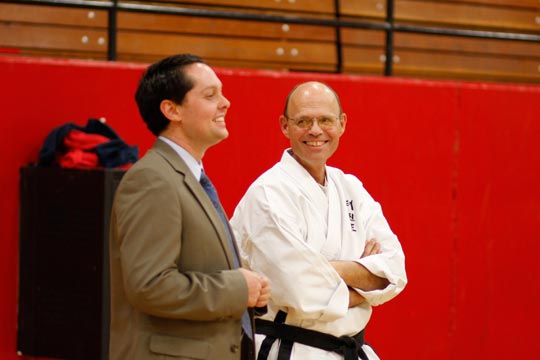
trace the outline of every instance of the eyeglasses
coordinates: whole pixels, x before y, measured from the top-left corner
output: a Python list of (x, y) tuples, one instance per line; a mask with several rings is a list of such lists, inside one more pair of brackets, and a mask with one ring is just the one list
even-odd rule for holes
[(327, 116), (317, 117), (310, 117), (305, 116), (297, 118), (287, 118), (287, 120), (292, 121), (294, 125), (301, 129), (306, 130), (312, 128), (314, 122), (317, 121), (318, 126), (322, 129), (330, 129), (336, 126), (338, 121), (338, 117), (331, 117)]

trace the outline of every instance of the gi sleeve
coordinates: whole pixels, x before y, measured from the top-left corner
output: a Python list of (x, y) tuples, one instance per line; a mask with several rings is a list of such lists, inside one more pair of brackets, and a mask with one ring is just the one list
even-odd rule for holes
[(373, 274), (388, 280), (390, 284), (385, 288), (380, 290), (366, 291), (359, 289), (354, 289), (359, 293), (373, 306), (380, 305), (392, 299), (396, 296), (403, 290), (407, 283), (407, 278), (405, 268), (405, 257), (400, 243), (397, 237), (392, 231), (388, 223), (383, 214), (380, 204), (374, 200), (364, 188), (359, 180), (354, 178), (359, 183), (355, 186), (362, 205), (358, 215), (360, 219), (365, 219), (363, 224), (366, 239), (375, 239), (381, 245), (381, 253), (354, 260), (366, 268)]

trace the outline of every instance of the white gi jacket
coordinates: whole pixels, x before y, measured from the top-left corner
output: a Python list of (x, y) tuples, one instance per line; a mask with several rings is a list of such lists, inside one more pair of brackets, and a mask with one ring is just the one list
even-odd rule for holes
[[(260, 176), (250, 187), (235, 210), (231, 221), (240, 249), (240, 254), (245, 267), (261, 273), (269, 278), (272, 291), (267, 313), (261, 318), (273, 321), (279, 309), (288, 312), (285, 323), (338, 336), (346, 335), (351, 336), (363, 330), (369, 321), (373, 306), (380, 305), (398, 295), (407, 283), (403, 252), (400, 244), (384, 217), (380, 206), (368, 193), (357, 178), (332, 167), (326, 166), (327, 183), (326, 192), (296, 160), (286, 150), (280, 162)], [(390, 283), (385, 289), (366, 292), (356, 289), (367, 300), (354, 308), (348, 309), (349, 297), (348, 287), (329, 263), (333, 260), (353, 260), (361, 264), (374, 274), (387, 279)], [(341, 359), (340, 355), (300, 344), (295, 342), (291, 359)], [(381, 253), (361, 258), (366, 240), (375, 238), (381, 246)], [(365, 351), (370, 359), (379, 359), (370, 347), (364, 346)], [(277, 341), (275, 342), (268, 360), (277, 358)], [(256, 335), (257, 352), (265, 335)]]

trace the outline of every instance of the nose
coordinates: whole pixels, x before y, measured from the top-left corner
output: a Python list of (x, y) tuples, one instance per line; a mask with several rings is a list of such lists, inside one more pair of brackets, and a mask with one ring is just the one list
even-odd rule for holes
[(221, 97), (222, 98), (221, 105), (220, 107), (225, 108), (229, 108), (231, 104), (229, 100), (222, 94)]
[(310, 128), (308, 129), (310, 134), (317, 135), (321, 134), (322, 132), (322, 130), (319, 125), (318, 120), (319, 119), (314, 118), (312, 122), (312, 124)]

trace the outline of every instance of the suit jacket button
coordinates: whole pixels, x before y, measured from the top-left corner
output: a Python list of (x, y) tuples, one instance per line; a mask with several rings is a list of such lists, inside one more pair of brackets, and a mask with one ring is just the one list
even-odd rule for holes
[(235, 344), (231, 345), (230, 349), (232, 353), (237, 353), (239, 350), (239, 346)]

